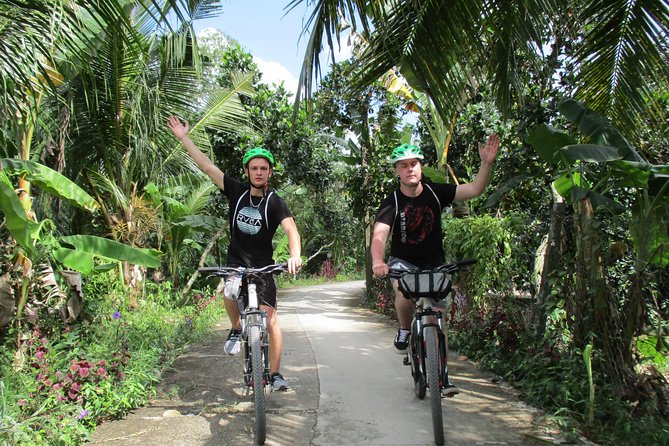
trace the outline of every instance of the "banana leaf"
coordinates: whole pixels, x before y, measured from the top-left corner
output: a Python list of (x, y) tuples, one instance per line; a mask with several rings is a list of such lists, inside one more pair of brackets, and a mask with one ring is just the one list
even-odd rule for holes
[(61, 237), (60, 241), (73, 246), (76, 250), (96, 256), (108, 259), (123, 261), (127, 261), (132, 264), (140, 265), (152, 268), (156, 268), (160, 266), (160, 262), (161, 252), (153, 249), (136, 248), (105, 238), (87, 235), (74, 235), (70, 236)]
[(14, 189), (5, 181), (0, 180), (0, 208), (4, 215), (8, 231), (20, 246), (25, 250), (29, 257), (35, 257), (35, 241), (39, 235), (39, 230), (40, 226), (28, 218), (22, 205)]
[(92, 197), (75, 183), (56, 171), (41, 164), (30, 161), (24, 160), (4, 158), (0, 158), (0, 166), (7, 174), (20, 175), (24, 175), (26, 179), (36, 186), (52, 195), (67, 200), (76, 206), (92, 212), (98, 209), (99, 205)]

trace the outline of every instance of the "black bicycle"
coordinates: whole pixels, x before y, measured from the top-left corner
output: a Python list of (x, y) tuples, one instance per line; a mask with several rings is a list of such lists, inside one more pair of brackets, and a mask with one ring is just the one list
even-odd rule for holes
[[(242, 327), (241, 340), (241, 346), (243, 365), (244, 381), (248, 388), (252, 388), (255, 408), (255, 444), (264, 444), (266, 437), (265, 392), (271, 381), (270, 374), (269, 351), (269, 337), (267, 329), (267, 313), (260, 309), (260, 302), (256, 289), (257, 281), (261, 276), (269, 274), (276, 274), (287, 271), (287, 266), (283, 264), (273, 264), (259, 268), (235, 267), (220, 266), (199, 268), (198, 271), (209, 276), (230, 277), (236, 277), (231, 293), (236, 296), (239, 303)], [(243, 308), (244, 296), (248, 296), (247, 305)]]
[(411, 327), (410, 346), (404, 360), (404, 365), (410, 365), (416, 394), (419, 399), (425, 398), (427, 388), (430, 388), (431, 411), (435, 443), (440, 446), (444, 444), (444, 432), (441, 400), (442, 390), (448, 387), (447, 351), (448, 347), (443, 327), (442, 312), (432, 307), (436, 302), (445, 299), (451, 291), (450, 275), (458, 271), (466, 270), (466, 266), (474, 264), (477, 260), (469, 259), (448, 264), (429, 270), (410, 271), (394, 269), (390, 270), (388, 276), (397, 279), (400, 290), (404, 297), (416, 303)]

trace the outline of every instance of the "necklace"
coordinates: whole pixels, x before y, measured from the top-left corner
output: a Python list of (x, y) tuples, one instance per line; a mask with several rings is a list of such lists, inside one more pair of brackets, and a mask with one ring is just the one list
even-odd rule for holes
[(254, 205), (252, 200), (252, 196), (253, 195), (249, 194), (249, 199), (251, 207), (256, 208), (254, 209), (259, 209), (260, 206), (264, 200), (265, 196), (263, 195), (258, 205)]

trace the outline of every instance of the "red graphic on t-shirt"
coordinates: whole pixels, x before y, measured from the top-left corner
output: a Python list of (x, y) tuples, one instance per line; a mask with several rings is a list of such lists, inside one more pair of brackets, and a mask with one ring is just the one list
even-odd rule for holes
[(404, 207), (402, 219), (404, 224), (401, 224), (402, 230), (405, 233), (404, 242), (411, 245), (416, 245), (424, 241), (431, 232), (433, 228), (435, 220), (433, 210), (427, 206), (414, 207), (411, 203)]

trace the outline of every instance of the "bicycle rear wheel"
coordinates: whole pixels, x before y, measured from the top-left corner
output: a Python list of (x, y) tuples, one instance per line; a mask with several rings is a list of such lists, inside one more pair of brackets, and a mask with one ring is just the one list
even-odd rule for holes
[(255, 408), (255, 438), (256, 444), (264, 444), (266, 437), (265, 391), (264, 372), (264, 367), (262, 349), (261, 328), (255, 325), (249, 326), (249, 339), (251, 354), (254, 398)]
[(435, 443), (439, 446), (444, 445), (444, 434), (440, 382), (439, 377), (440, 373), (439, 368), (439, 350), (436, 326), (425, 327), (423, 334), (425, 340), (427, 363), (427, 384), (430, 390), (430, 397), (433, 427)]

